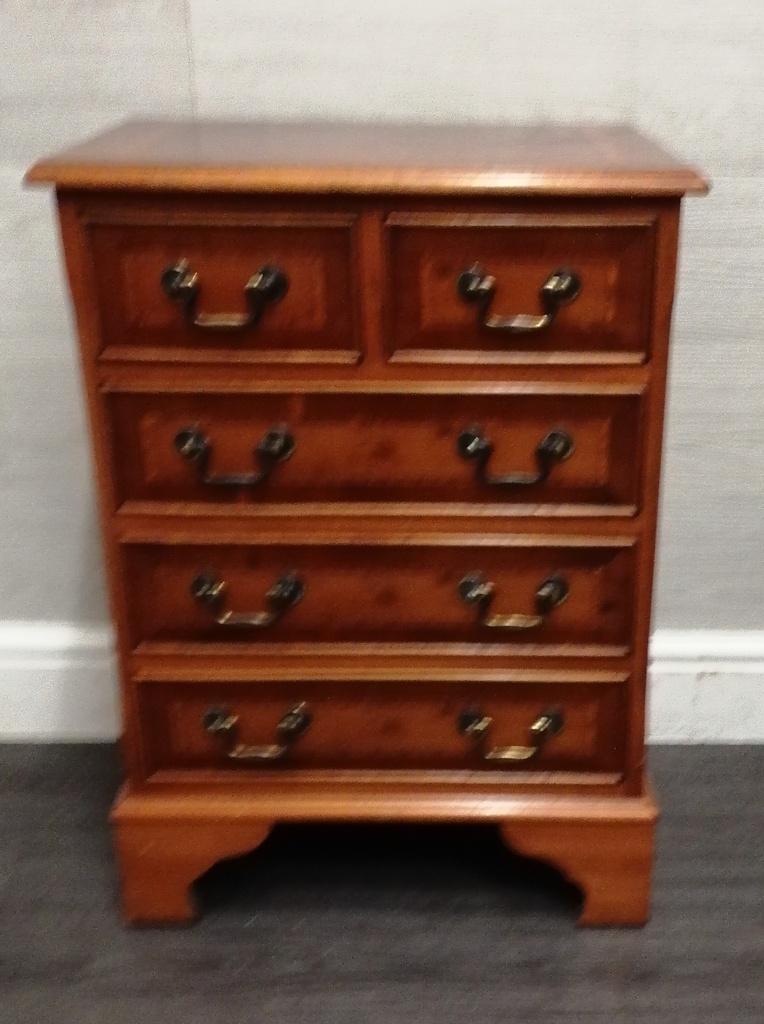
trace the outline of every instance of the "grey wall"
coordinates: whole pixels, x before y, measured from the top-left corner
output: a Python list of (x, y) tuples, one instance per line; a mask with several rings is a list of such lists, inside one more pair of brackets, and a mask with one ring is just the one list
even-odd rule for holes
[(616, 120), (633, 122), (703, 168), (715, 181), (711, 197), (687, 202), (672, 374), (656, 626), (760, 628), (764, 596), (760, 509), (764, 501), (764, 397), (764, 5), (732, 0), (642, 0), (637, 5), (598, 0), (554, 4), (518, 0), (230, 0), (0, 0), (0, 619), (99, 621), (106, 617), (74, 343), (49, 194), (22, 190), (19, 181), (33, 159), (131, 115), (438, 120)]

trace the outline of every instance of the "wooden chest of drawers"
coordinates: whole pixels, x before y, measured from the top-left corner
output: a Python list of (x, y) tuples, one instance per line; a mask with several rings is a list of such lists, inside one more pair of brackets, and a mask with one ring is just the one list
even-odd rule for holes
[(127, 921), (175, 921), (191, 917), (190, 886), (214, 861), (255, 848), (275, 823), (289, 821), (402, 820), (495, 822), (513, 850), (553, 862), (583, 889), (582, 923), (635, 923), (646, 920), (656, 811), (643, 770), (645, 688), (665, 385), (681, 195), (705, 190), (703, 179), (627, 129), (370, 127), (132, 123), (33, 168), (29, 179), (56, 183), (66, 260), (79, 329), (121, 675), (126, 783), (112, 813)]

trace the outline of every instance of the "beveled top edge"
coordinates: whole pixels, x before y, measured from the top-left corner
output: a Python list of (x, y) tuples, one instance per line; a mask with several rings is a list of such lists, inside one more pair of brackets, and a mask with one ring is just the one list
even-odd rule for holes
[(650, 139), (625, 125), (420, 125), (416, 124), (130, 121), (62, 153), (34, 164), (27, 175), (26, 181), (53, 183), (60, 189), (114, 189), (286, 193), (521, 195), (600, 196), (675, 196), (708, 192), (708, 184), (699, 172), (675, 159)]

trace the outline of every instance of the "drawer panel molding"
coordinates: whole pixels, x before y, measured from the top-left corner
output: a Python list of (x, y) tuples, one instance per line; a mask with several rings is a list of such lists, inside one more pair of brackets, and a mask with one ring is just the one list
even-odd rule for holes
[(432, 544), (338, 544), (162, 545), (128, 545), (124, 550), (134, 645), (146, 642), (227, 643), (363, 643), (408, 644), (503, 644), (523, 641), (537, 645), (627, 647), (631, 643), (635, 579), (635, 546), (619, 547), (609, 538), (604, 545), (548, 546), (526, 537), (523, 544), (498, 546), (462, 544), (442, 545)]
[(350, 214), (253, 214), (244, 222), (228, 217), (224, 211), (195, 223), (191, 215), (162, 223), (121, 220), (117, 211), (111, 221), (104, 215), (87, 226), (101, 326), (101, 351), (107, 356), (132, 350), (133, 357), (177, 358), (178, 353), (237, 361), (268, 352), (274, 362), (281, 351), (286, 362), (298, 355), (308, 362), (310, 352), (360, 355), (362, 348), (358, 328), (360, 286), (353, 261), (356, 218)]
[(226, 505), (322, 502), (393, 502), (569, 505), (636, 508), (639, 496), (643, 407), (642, 393), (607, 395), (585, 392), (577, 394), (540, 392), (510, 395), (321, 393), (264, 393), (219, 395), (118, 393), (108, 397), (121, 501), (203, 502)]
[(392, 213), (386, 218), (389, 307), (389, 357), (425, 362), (446, 361), (451, 353), (456, 361), (482, 362), (486, 355), (501, 353), (504, 360), (576, 362), (641, 362), (648, 358), (657, 224), (653, 219), (566, 215), (487, 215), (454, 213), (448, 214)]
[(509, 772), (517, 769), (539, 771), (617, 771), (623, 764), (625, 691), (619, 685), (478, 683), (369, 683), (360, 679), (354, 683), (303, 680), (276, 683), (144, 684), (139, 685), (138, 700), (144, 712), (144, 745), (149, 771), (209, 768), (218, 771), (271, 771), (282, 768), (429, 768)]

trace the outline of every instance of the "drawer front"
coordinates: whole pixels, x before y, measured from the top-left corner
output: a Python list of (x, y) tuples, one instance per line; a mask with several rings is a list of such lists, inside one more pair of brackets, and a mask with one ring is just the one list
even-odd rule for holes
[[(608, 218), (574, 217), (503, 217), (394, 214), (387, 221), (389, 355), (395, 360), (483, 362), (487, 361), (640, 362), (648, 356), (655, 238), (653, 223), (615, 223)], [(572, 271), (572, 277), (554, 277), (558, 270)]]
[(104, 344), (121, 356), (150, 359), (156, 349), (165, 358), (168, 350), (185, 350), (185, 357), (262, 357), (314, 352), (329, 359), (333, 351), (356, 357), (360, 348), (355, 328), (357, 300), (353, 264), (353, 218), (342, 215), (263, 215), (257, 220), (248, 219), (237, 226), (235, 218), (209, 218), (199, 223), (145, 224), (91, 224), (90, 239)]
[(582, 653), (575, 645), (601, 645), (609, 653), (622, 654), (630, 639), (634, 583), (634, 547), (572, 542), (570, 546), (538, 546), (522, 542), (516, 546), (413, 544), (283, 544), (184, 546), (130, 545), (125, 549), (133, 641), (184, 641), (240, 643), (295, 642), (500, 644), (566, 645), (561, 653)]
[(213, 769), (261, 772), (280, 768), (426, 767), (510, 772), (519, 770), (617, 771), (623, 765), (624, 689), (616, 684), (546, 684), (307, 682), (282, 683), (142, 683), (139, 694), (144, 750), (149, 773), (170, 769)]
[[(323, 501), (516, 503), (636, 505), (639, 482), (640, 395), (416, 395), (378, 394), (115, 395), (110, 398), (121, 500), (147, 500), (240, 503)], [(271, 438), (286, 446), (272, 454)]]

